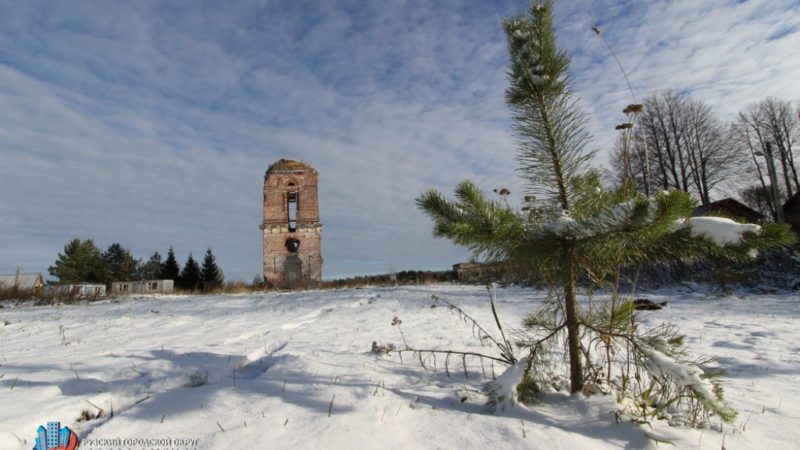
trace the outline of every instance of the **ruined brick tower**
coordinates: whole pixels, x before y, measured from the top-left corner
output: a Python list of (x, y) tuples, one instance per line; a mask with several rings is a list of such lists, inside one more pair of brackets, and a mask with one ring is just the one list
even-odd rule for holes
[(302, 162), (285, 159), (281, 159), (269, 167), (265, 175), (264, 185), (263, 220), (261, 227), (263, 231), (263, 271), (264, 279), (268, 285), (290, 288), (320, 281), (322, 264), (321, 247), (321, 228), (318, 200), (318, 172), (312, 167)]

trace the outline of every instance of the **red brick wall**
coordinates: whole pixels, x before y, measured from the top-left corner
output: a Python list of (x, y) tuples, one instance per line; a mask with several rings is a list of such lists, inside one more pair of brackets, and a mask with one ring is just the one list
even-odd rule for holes
[[(263, 274), (267, 283), (274, 286), (291, 287), (291, 285), (312, 283), (321, 280), (322, 257), (321, 252), (321, 225), (319, 216), (318, 193), (318, 173), (312, 168), (273, 169), (272, 166), (265, 176), (264, 187), (263, 222)], [(296, 239), (301, 243), (296, 253), (301, 263), (301, 278), (297, 280), (285, 280), (284, 262), (294, 254), (287, 249), (286, 241), (291, 238)], [(297, 227), (295, 232), (289, 231), (289, 210), (286, 197), (289, 192), (297, 192), (298, 197), (297, 210)]]

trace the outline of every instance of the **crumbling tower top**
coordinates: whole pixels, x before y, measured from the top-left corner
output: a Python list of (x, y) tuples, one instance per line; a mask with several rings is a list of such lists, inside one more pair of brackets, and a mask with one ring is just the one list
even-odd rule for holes
[(271, 173), (294, 173), (311, 172), (315, 174), (319, 173), (311, 166), (304, 162), (295, 160), (285, 159), (281, 159), (269, 166), (266, 173), (267, 178)]

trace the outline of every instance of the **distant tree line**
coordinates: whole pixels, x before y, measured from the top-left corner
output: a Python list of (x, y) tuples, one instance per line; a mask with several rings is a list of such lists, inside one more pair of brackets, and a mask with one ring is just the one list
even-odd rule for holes
[(439, 271), (424, 271), (404, 270), (399, 272), (382, 274), (366, 275), (330, 280), (326, 280), (321, 283), (320, 287), (324, 289), (329, 288), (349, 288), (367, 286), (384, 286), (418, 284), (427, 284), (457, 281), (457, 277), (455, 272), (451, 270)]
[(162, 260), (161, 254), (157, 251), (145, 262), (135, 258), (132, 252), (118, 243), (112, 243), (104, 252), (90, 239), (82, 240), (75, 237), (64, 248), (64, 252), (59, 254), (54, 265), (48, 268), (49, 274), (58, 279), (57, 284), (96, 283), (108, 285), (113, 282), (158, 279), (170, 279), (174, 281), (177, 288), (194, 291), (212, 291), (222, 286), (224, 282), (223, 270), (217, 265), (215, 256), (210, 248), (206, 251), (201, 267), (190, 252), (182, 270), (179, 266), (172, 246), (168, 250), (166, 259)]
[(749, 106), (730, 123), (723, 122), (706, 103), (685, 93), (672, 90), (663, 90), (651, 94), (639, 105), (631, 105), (623, 111), (628, 117), (627, 122), (616, 127), (621, 133), (611, 159), (617, 181), (632, 180), (636, 190), (649, 195), (659, 190), (674, 188), (689, 192), (705, 206), (714, 201), (712, 193), (725, 182), (727, 187), (736, 190), (742, 202), (777, 221), (777, 211), (772, 196), (772, 188), (769, 173), (770, 163), (775, 169), (775, 182), (779, 195), (780, 205), (800, 190), (796, 158), (800, 136), (800, 106), (794, 108), (788, 100), (768, 98)]

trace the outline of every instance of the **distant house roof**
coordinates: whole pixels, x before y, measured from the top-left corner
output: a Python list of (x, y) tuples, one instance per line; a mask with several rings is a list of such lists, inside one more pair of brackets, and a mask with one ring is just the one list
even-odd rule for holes
[(800, 232), (800, 192), (796, 193), (786, 201), (782, 207), (785, 222), (791, 224), (793, 229), (797, 232)]
[(706, 206), (700, 206), (694, 209), (692, 216), (702, 216), (715, 214), (725, 216), (730, 218), (743, 220), (747, 222), (762, 222), (765, 218), (762, 214), (758, 212), (738, 201), (732, 198), (726, 198), (711, 203)]
[(5, 289), (12, 289), (16, 288), (22, 290), (30, 290), (39, 288), (43, 286), (43, 277), (39, 274), (13, 274), (9, 275), (0, 275), (0, 288)]
[(290, 172), (303, 171), (317, 173), (316, 169), (305, 163), (301, 161), (286, 159), (281, 159), (269, 166), (266, 173), (268, 176), (270, 173), (281, 172)]
[(483, 265), (483, 264), (475, 262), (464, 262), (460, 263), (457, 263), (453, 265), (453, 270), (463, 270), (476, 269), (484, 266)]
[(784, 203), (782, 207), (784, 212), (788, 212), (793, 211), (800, 206), (800, 192), (797, 192)]

